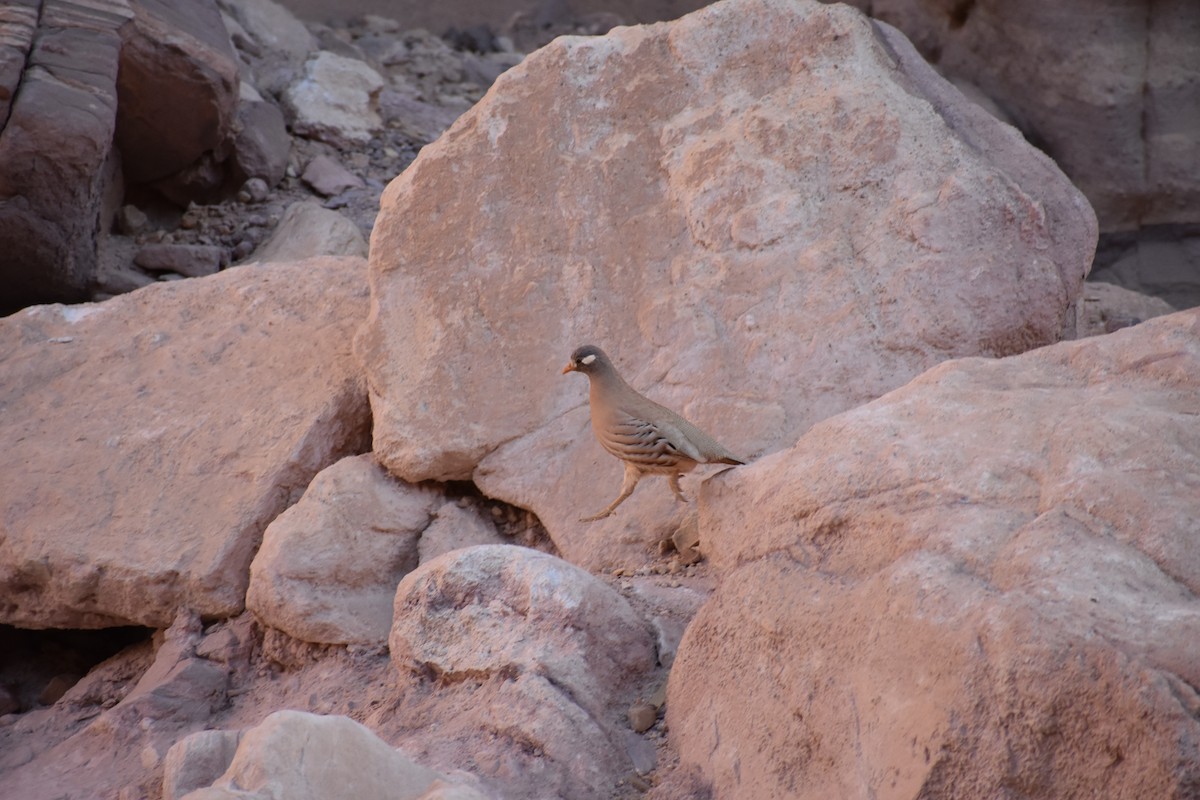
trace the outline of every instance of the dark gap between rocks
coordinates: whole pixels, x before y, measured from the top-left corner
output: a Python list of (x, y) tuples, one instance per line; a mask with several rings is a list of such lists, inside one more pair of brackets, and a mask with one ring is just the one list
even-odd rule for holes
[(42, 706), (53, 705), (76, 683), (97, 665), (133, 644), (150, 640), (154, 630), (135, 626), (90, 630), (57, 629), (33, 630), (0, 625), (0, 715), (23, 712)]
[(511, 540), (513, 544), (531, 548), (557, 557), (561, 556), (539, 518), (533, 512), (505, 502), (485, 496), (472, 481), (427, 482), (429, 486), (439, 487), (449, 500), (458, 502), (461, 507), (473, 506), (483, 515), (492, 520), (500, 534)]

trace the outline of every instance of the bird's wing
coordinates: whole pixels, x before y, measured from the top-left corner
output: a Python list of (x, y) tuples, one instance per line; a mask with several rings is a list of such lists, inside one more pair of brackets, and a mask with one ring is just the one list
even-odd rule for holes
[(600, 434), (601, 443), (612, 453), (622, 459), (643, 466), (671, 466), (681, 459), (702, 460), (702, 456), (689, 441), (667, 423), (651, 422), (629, 414), (619, 414), (604, 429)]

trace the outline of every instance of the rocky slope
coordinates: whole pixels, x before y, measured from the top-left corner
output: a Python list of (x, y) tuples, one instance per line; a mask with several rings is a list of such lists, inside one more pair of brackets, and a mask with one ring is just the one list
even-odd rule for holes
[[(123, 168), (95, 178), (126, 183), (122, 203), (100, 202), (100, 183), (75, 198), (119, 227), (101, 237), (107, 273), (147, 287), (93, 304), (35, 306), (0, 319), (0, 710), (0, 798), (234, 798), (238, 797), (475, 798), (746, 797), (1191, 796), (1198, 774), (1196, 503), (1200, 493), (1200, 315), (1169, 310), (1141, 296), (1084, 286), (1098, 229), (1089, 204), (1052, 162), (940, 79), (899, 32), (845, 7), (787, 0), (728, 0), (674, 22), (556, 41), (521, 59), (511, 41), (447, 43), (378, 17), (344, 28), (304, 27), (268, 0), (238, 0), (217, 13), (229, 41), (174, 30), (170, 58), (238, 62), (237, 102), (207, 104), (221, 144), (137, 181)], [(637, 388), (709, 428), (753, 463), (688, 479), (688, 509), (652, 480), (604, 523), (575, 522), (610, 497), (620, 470), (590, 437), (582, 385), (557, 373), (570, 350), (587, 339), (605, 345)], [(143, 65), (170, 5), (65, 26)], [(173, 213), (155, 196), (212, 190), (232, 197)], [(225, 99), (234, 88), (214, 66), (197, 89)]]

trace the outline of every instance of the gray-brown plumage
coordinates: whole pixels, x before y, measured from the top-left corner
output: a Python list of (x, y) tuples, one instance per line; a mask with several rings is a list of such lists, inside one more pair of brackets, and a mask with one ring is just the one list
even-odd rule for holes
[(642, 396), (623, 380), (606, 354), (598, 347), (586, 345), (574, 350), (563, 372), (579, 371), (589, 377), (591, 418), (594, 435), (604, 448), (623, 462), (625, 467), (624, 481), (619, 496), (604, 510), (580, 521), (594, 521), (608, 516), (632, 493), (641, 477), (648, 474), (662, 474), (667, 476), (669, 484), (677, 499), (686, 502), (679, 485), (679, 477), (701, 463), (745, 464), (743, 460), (734, 455), (710, 436), (674, 412)]

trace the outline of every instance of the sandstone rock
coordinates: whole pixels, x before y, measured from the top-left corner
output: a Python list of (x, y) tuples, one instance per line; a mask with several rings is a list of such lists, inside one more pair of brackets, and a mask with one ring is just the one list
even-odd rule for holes
[(303, 23), (284, 6), (272, 0), (239, 0), (235, 2), (221, 0), (222, 7), (236, 20), (243, 30), (264, 47), (284, 55), (296, 65), (302, 64), (315, 49), (316, 42)]
[(560, 377), (558, 369), (574, 346), (590, 341), (606, 347), (635, 388), (680, 411), (735, 451), (751, 456), (789, 446), (810, 424), (885, 393), (949, 356), (1013, 354), (1058, 339), (1078, 293), (1095, 240), (1095, 221), (1085, 201), (1050, 162), (939, 79), (899, 35), (845, 7), (767, 0), (737, 0), (714, 5), (671, 24), (619, 29), (600, 39), (561, 38), (501, 76), (487, 97), (422, 154), (384, 193), (371, 247), (372, 312), (355, 343), (371, 386), (375, 452), (388, 469), (407, 480), (473, 478), (486, 494), (536, 512), (565, 558), (592, 568), (643, 563), (653, 544), (670, 536), (685, 513), (663, 486), (649, 483), (608, 520), (584, 526), (576, 518), (608, 501), (620, 486), (620, 466), (591, 439), (583, 381)]
[(1078, 302), (1080, 307), (1077, 317), (1079, 325), (1078, 335), (1082, 337), (1108, 333), (1157, 317), (1174, 313), (1175, 309), (1164, 300), (1129, 290), (1113, 284), (1089, 280), (1085, 285), (1083, 295)]
[(1200, 773), (1200, 759), (1191, 743), (1200, 737), (1197, 644), (1200, 640), (1200, 554), (1194, 546), (1200, 514), (1200, 428), (1194, 419), (1200, 384), (1200, 310), (1155, 319), (1129, 329), (999, 360), (966, 359), (941, 365), (881, 399), (816, 425), (792, 448), (711, 481), (701, 499), (701, 537), (723, 581), (686, 632), (671, 678), (667, 718), (683, 764), (703, 771), (717, 796), (977, 796), (1000, 786), (1020, 786), (1023, 796), (1165, 797), (1187, 795)]
[(242, 736), (240, 731), (205, 730), (194, 733), (182, 739), (170, 748), (164, 760), (163, 800), (178, 800), (194, 790), (210, 786), (222, 776), (231, 764)]
[(362, 725), (346, 717), (317, 715), (304, 712), (286, 710), (273, 713), (257, 726), (243, 733), (232, 762), (222, 777), (211, 786), (185, 795), (186, 800), (272, 800), (283, 797), (293, 800), (315, 800), (334, 797), (352, 797), (364, 800), (417, 800), (442, 776), (415, 763), (390, 747)]
[(196, 656), (196, 648), (200, 641), (200, 620), (193, 612), (181, 610), (170, 627), (155, 637), (161, 640), (151, 665), (122, 700), (114, 713), (132, 710), (137, 718), (150, 721), (167, 720), (175, 724), (207, 720), (211, 715), (225, 704), (229, 673), (228, 667)]
[(322, 155), (315, 158), (310, 161), (300, 178), (319, 194), (326, 196), (334, 196), (352, 188), (361, 188), (365, 186), (364, 182), (331, 157)]
[(442, 684), (411, 679), (405, 686), (406, 713), (412, 733), (401, 741), (404, 748), (423, 762), (445, 770), (468, 767), (496, 789), (499, 797), (568, 797), (574, 800), (606, 800), (619, 795), (619, 786), (633, 776), (635, 767), (622, 733), (644, 741), (627, 730), (618, 707), (600, 717), (590, 714), (572, 699), (569, 691), (555, 685), (551, 678), (526, 671), (514, 676), (501, 673)]
[(58, 301), (77, 302), (86, 299), (97, 268), (95, 231), (109, 229), (113, 209), (106, 207), (106, 195), (120, 186), (119, 163), (110, 156), (116, 123), (118, 59), (122, 45), (118, 31), (133, 15), (128, 4), (114, 0), (99, 0), (86, 10), (77, 5), (29, 3), (23, 1), (7, 5), (0, 29), (6, 57), (0, 62), (3, 84), (21, 88), (4, 97), (0, 149), (0, 281), (4, 288), (0, 315), (33, 303)]
[(347, 337), (366, 309), (361, 259), (316, 259), (301, 263), (232, 270), (205, 279), (157, 285), (97, 305), (36, 307), (0, 320), (0, 355), (6, 367), (0, 390), (0, 483), (6, 486), (0, 508), (0, 621), (25, 627), (102, 627), (118, 624), (167, 625), (182, 605), (211, 618), (234, 614), (242, 607), (251, 559), (267, 523), (298, 497), (313, 474), (339, 457), (364, 449), (369, 420), (361, 380), (347, 356)]
[(1200, 6), (1185, 0), (1095, 3), (1084, 0), (1048, 5), (1032, 0), (981, 0), (964, 5), (936, 0), (874, 0), (870, 13), (900, 28), (943, 73), (969, 79), (997, 101), (1034, 140), (1038, 141), (1087, 195), (1105, 229), (1200, 220), (1200, 178), (1193, 167), (1200, 159), (1200, 138), (1193, 134), (1200, 122), (1200, 50), (1194, 46), (1200, 26)]
[(367, 241), (353, 221), (335, 211), (324, 208), (314, 201), (301, 201), (290, 205), (272, 235), (249, 257), (249, 262), (290, 262), (316, 255), (324, 255), (366, 257), (368, 250)]
[(383, 124), (377, 110), (377, 97), (386, 82), (378, 73), (361, 61), (323, 51), (306, 61), (303, 77), (288, 88), (284, 95), (285, 107), (292, 116), (292, 129), (296, 134), (342, 146), (366, 143)]
[(380, 96), (380, 112), (384, 121), (399, 128), (419, 143), (426, 144), (435, 140), (461, 115), (458, 109), (441, 106), (418, 99), (407, 93), (391, 89), (384, 89)]
[(435, 513), (434, 519), (422, 533), (418, 545), (419, 562), (424, 564), (445, 553), (462, 548), (480, 545), (505, 544), (505, 539), (500, 535), (492, 521), (484, 517), (474, 507), (464, 508), (453, 502), (444, 503)]
[(283, 114), (275, 104), (267, 101), (249, 84), (243, 81), (241, 85), (238, 113), (239, 130), (234, 141), (234, 158), (238, 175), (243, 181), (260, 177), (269, 186), (275, 186), (285, 176), (291, 145), (291, 141)]
[(149, 272), (158, 273), (170, 272), (187, 277), (202, 277), (214, 274), (219, 271), (226, 257), (223, 249), (218, 246), (194, 244), (160, 243), (147, 243), (139, 248), (134, 257), (134, 264)]
[(654, 665), (654, 653), (648, 630), (622, 597), (593, 576), (559, 559), (522, 547), (491, 545), (453, 551), (415, 569), (398, 586), (389, 651), (403, 689), (406, 724), (415, 732), (402, 743), (428, 763), (445, 768), (462, 766), (463, 752), (472, 753), (472, 771), (502, 787), (505, 796), (566, 796), (576, 798), (609, 798), (634, 768), (623, 734), (628, 732), (622, 717), (637, 690), (637, 683)]
[[(190, 181), (191, 177), (174, 178), (207, 155), (217, 164), (225, 160), (231, 150), (239, 91), (237, 60), (214, 1), (140, 0), (129, 4), (134, 13), (131, 23), (122, 27), (116, 142), (124, 157), (122, 162), (128, 181), (135, 183)], [(188, 188), (203, 192), (219, 190), (225, 172), (218, 169), (209, 185)]]
[(392, 607), (398, 582), (418, 564), (417, 542), (442, 499), (434, 491), (399, 483), (366, 455), (346, 458), (318, 473), (299, 502), (280, 515), (266, 530), (262, 546), (252, 564), (246, 605), (264, 624), (307, 642), (343, 644), (354, 643), (385, 644), (392, 624)]
[(473, 675), (533, 673), (544, 676), (594, 713), (626, 689), (627, 680), (653, 666), (653, 648), (648, 631), (623, 598), (590, 574), (553, 556), (516, 546), (488, 545), (453, 551), (414, 570), (401, 581), (395, 595), (394, 621), (389, 641), (392, 660), (402, 672), (428, 673), (451, 680)]

